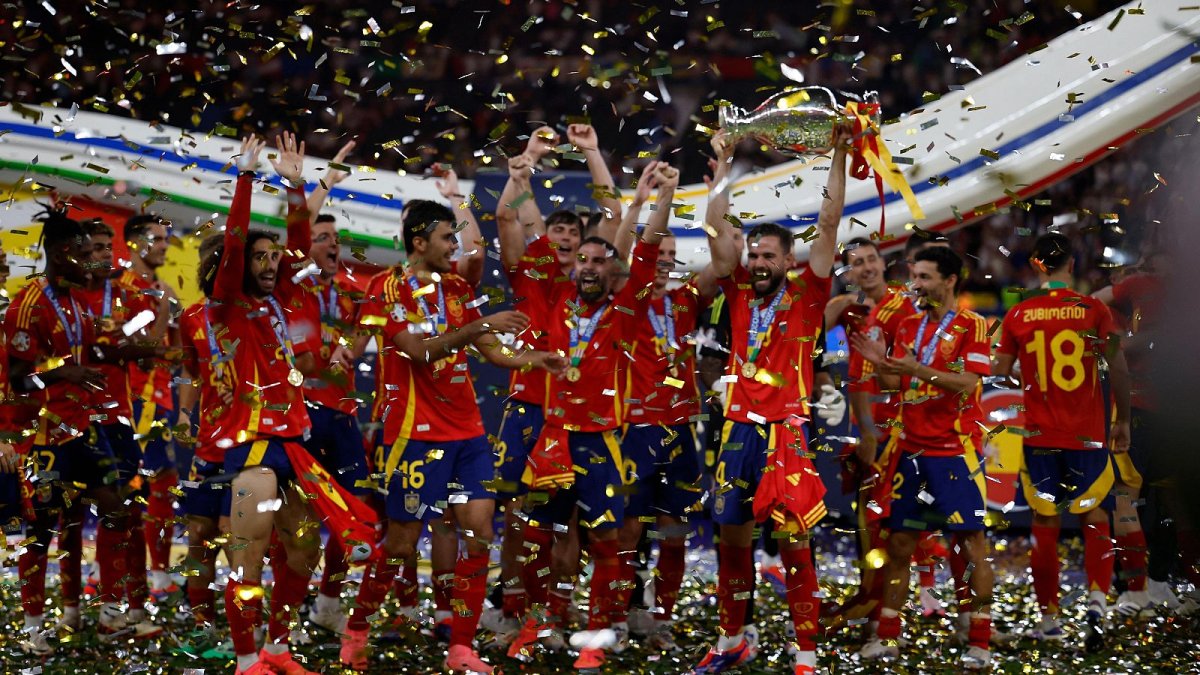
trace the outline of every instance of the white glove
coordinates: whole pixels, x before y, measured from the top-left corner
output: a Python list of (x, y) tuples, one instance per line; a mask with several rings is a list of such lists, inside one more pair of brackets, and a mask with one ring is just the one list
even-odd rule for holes
[(829, 384), (821, 385), (819, 399), (813, 406), (816, 410), (816, 414), (830, 426), (838, 426), (844, 418), (847, 408), (846, 398), (833, 386)]

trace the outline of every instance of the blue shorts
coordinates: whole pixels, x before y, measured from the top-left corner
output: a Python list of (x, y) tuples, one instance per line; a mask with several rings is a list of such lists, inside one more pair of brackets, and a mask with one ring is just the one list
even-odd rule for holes
[(679, 518), (697, 510), (696, 506), (704, 494), (695, 433), (691, 425), (683, 424), (667, 428), (656, 425), (633, 425), (626, 428), (621, 444), (623, 462), (622, 477), (628, 496), (625, 512), (625, 518), (665, 515)]
[(450, 506), (478, 499), (495, 499), (495, 492), (492, 488), (494, 473), (494, 455), (491, 445), (484, 436), (454, 441), (427, 441), (399, 439), (389, 448), (383, 472), (388, 476), (385, 511), (388, 518), (401, 522), (423, 522), (440, 518)]
[(537, 504), (531, 510), (531, 519), (542, 523), (567, 524), (578, 509), (578, 519), (581, 527), (596, 530), (616, 528), (622, 524), (625, 516), (625, 500), (623, 494), (621, 469), (623, 461), (620, 445), (616, 432), (611, 430), (603, 432), (568, 432), (568, 444), (576, 474), (573, 485), (569, 488), (557, 490), (547, 501), (544, 497), (545, 493), (531, 493), (530, 504)]
[(774, 444), (775, 425), (760, 425), (727, 420), (722, 431), (722, 438), (717, 457), (713, 511), (713, 522), (726, 525), (739, 525), (755, 520), (753, 508), (755, 494), (766, 465), (768, 452)]
[[(119, 473), (119, 480), (121, 485), (126, 486), (138, 475), (141, 468), (142, 456), (141, 447), (135, 438), (134, 430), (130, 427), (119, 422), (110, 424), (99, 425), (100, 432), (106, 438), (115, 458)], [(138, 490), (139, 494), (145, 490)]]
[(342, 486), (353, 495), (367, 495), (374, 491), (369, 479), (366, 454), (361, 431), (355, 418), (339, 410), (318, 404), (308, 404), (308, 411), (311, 424), (311, 436), (302, 444), (309, 452), (330, 474)]
[(225, 471), (234, 476), (246, 469), (257, 467), (271, 468), (276, 475), (277, 483), (280, 488), (296, 479), (296, 472), (283, 446), (284, 442), (301, 442), (300, 438), (272, 438), (259, 440), (234, 446), (226, 451), (224, 466)]
[(29, 460), (32, 464), (35, 476), (33, 483), (34, 490), (46, 481), (59, 485), (69, 484), (87, 489), (119, 484), (122, 473), (107, 436), (100, 432), (98, 425), (93, 425), (81, 436), (61, 445), (47, 446), (34, 445), (30, 451)]
[(984, 531), (986, 479), (978, 454), (971, 446), (961, 455), (947, 456), (914, 455), (906, 453), (900, 457), (894, 478), (891, 509), (888, 525), (891, 530), (912, 531)]
[(177, 418), (173, 411), (135, 397), (133, 401), (133, 414), (137, 440), (143, 452), (142, 468), (153, 475), (169, 469), (177, 469), (174, 444), (171, 430)]
[(232, 476), (224, 474), (222, 463), (208, 462), (198, 457), (194, 457), (187, 479), (180, 482), (184, 494), (180, 508), (185, 515), (209, 518), (215, 520), (224, 515), (230, 515), (231, 493), (230, 488)]
[(505, 409), (496, 440), (496, 458), (495, 462), (496, 490), (498, 494), (512, 496), (524, 494), (529, 488), (521, 480), (528, 456), (536, 443), (544, 423), (544, 411), (540, 405), (517, 401), (511, 401)]
[(1115, 482), (1109, 448), (1081, 449), (1061, 449), (1033, 447), (1026, 445), (1023, 449), (1023, 466), (1021, 470), (1021, 483), (1026, 500), (1035, 513), (1042, 516), (1054, 516), (1067, 512), (1081, 514), (1100, 506)]

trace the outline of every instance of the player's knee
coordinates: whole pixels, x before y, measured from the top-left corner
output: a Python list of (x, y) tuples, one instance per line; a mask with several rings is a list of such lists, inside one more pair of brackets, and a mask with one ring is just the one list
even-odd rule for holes
[(397, 538), (393, 537), (388, 537), (384, 540), (382, 548), (389, 558), (393, 558), (407, 560), (416, 555), (416, 550), (415, 543)]

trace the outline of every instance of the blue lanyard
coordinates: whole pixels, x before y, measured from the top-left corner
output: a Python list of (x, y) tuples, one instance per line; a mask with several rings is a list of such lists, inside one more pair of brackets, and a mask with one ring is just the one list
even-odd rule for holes
[(762, 344), (774, 321), (778, 306), (781, 302), (787, 286), (786, 281), (781, 286), (769, 305), (764, 309), (761, 304), (751, 307), (751, 320), (749, 332), (749, 342), (746, 361), (753, 364), (761, 348)]
[(210, 349), (209, 360), (210, 364), (213, 368), (218, 378), (224, 379), (224, 362), (229, 359), (221, 353), (210, 318), (210, 306), (207, 299), (203, 306), (204, 319), (208, 344)]
[(111, 279), (106, 279), (105, 284), (102, 308), (101, 318), (110, 318), (112, 313), (112, 284)]
[[(607, 302), (593, 313), (591, 319), (587, 321), (586, 325), (581, 326), (584, 318), (577, 316), (570, 323), (570, 353), (571, 365), (577, 367), (581, 361), (585, 351), (599, 325), (603, 319), (608, 307)], [(576, 306), (583, 306), (582, 300), (576, 297)]]
[(657, 344), (665, 345), (668, 351), (673, 352), (677, 349), (673, 308), (671, 297), (668, 295), (664, 297), (664, 314), (661, 320), (651, 306), (648, 311), (650, 322), (655, 334)]
[(328, 290), (328, 299), (320, 289), (320, 282), (314, 280), (313, 283), (320, 308), (320, 312), (322, 323), (340, 320), (340, 307), (338, 303), (338, 294), (334, 283), (331, 279)]
[[(433, 331), (435, 335), (439, 335), (446, 329), (447, 323), (446, 308), (444, 294), (442, 286), (440, 282), (435, 282), (437, 293), (437, 301), (438, 311), (436, 319), (433, 322)], [(427, 321), (431, 320), (431, 316), (428, 305), (423, 296), (417, 296), (417, 291), (420, 289), (419, 282), (414, 274), (408, 274), (407, 277), (409, 285), (413, 293), (413, 298), (418, 305), (423, 317)]]
[(83, 331), (82, 315), (77, 303), (73, 297), (69, 297), (75, 321), (71, 325), (65, 314), (50, 283), (46, 281), (42, 285), (44, 295), (49, 299), (51, 305), (54, 310), (67, 338), (69, 347), (72, 354), (78, 360), (82, 357)]
[(276, 321), (272, 323), (273, 330), (283, 349), (285, 360), (290, 369), (294, 369), (294, 357), (292, 344), (284, 312), (278, 301), (271, 295), (267, 295), (266, 300), (271, 307), (275, 315)]
[(920, 350), (919, 361), (920, 365), (929, 366), (932, 361), (938, 339), (938, 335), (944, 333), (956, 315), (956, 311), (950, 311), (943, 317), (929, 343), (922, 348), (925, 332), (928, 327), (931, 311), (926, 311), (919, 325), (913, 350)]

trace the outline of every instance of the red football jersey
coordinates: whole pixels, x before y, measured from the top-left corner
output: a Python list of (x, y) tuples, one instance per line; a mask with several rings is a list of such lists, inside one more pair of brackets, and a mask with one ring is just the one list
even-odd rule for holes
[[(441, 276), (440, 283), (419, 284), (415, 292), (412, 287), (414, 276), (389, 274), (381, 296), (371, 296), (362, 311), (364, 328), (381, 330), (381, 355), (392, 353), (385, 372), (381, 372), (386, 394), (381, 411), (384, 443), (390, 445), (398, 438), (428, 441), (462, 440), (484, 435), (482, 421), (469, 368), (469, 357), (464, 349), (433, 364), (418, 363), (404, 355), (394, 342), (394, 336), (402, 330), (430, 337), (459, 329), (480, 318), (472, 286), (461, 277), (452, 273)], [(445, 316), (439, 319), (440, 309), (444, 304)]]
[[(248, 428), (252, 411), (249, 406), (229, 405), (223, 400), (221, 391), (235, 391), (238, 380), (235, 361), (227, 356), (226, 348), (231, 347), (227, 328), (221, 324), (213, 325), (206, 300), (188, 307), (179, 318), (179, 328), (181, 337), (184, 363), (195, 379), (189, 386), (199, 386), (198, 417), (199, 427), (195, 455), (206, 461), (219, 462), (224, 460), (225, 449), (237, 444), (237, 430)], [(220, 362), (214, 355), (221, 356)]]
[[(896, 419), (899, 413), (899, 392), (882, 392), (873, 364), (865, 360), (857, 350), (851, 347), (848, 367), (849, 389), (853, 391), (865, 391), (872, 396), (871, 414), (880, 435), (887, 435), (889, 431), (888, 422)], [(863, 332), (871, 339), (891, 344), (901, 321), (917, 312), (916, 307), (908, 297), (898, 290), (893, 289), (879, 302), (872, 309), (863, 325)]]
[[(615, 429), (624, 422), (628, 367), (632, 365), (633, 339), (638, 322), (646, 321), (650, 295), (649, 287), (654, 278), (658, 247), (639, 240), (634, 249), (629, 279), (618, 292), (596, 302), (583, 302), (578, 296), (574, 283), (568, 284), (555, 280), (562, 271), (553, 260), (544, 263), (524, 292), (529, 304), (528, 314), (546, 316), (546, 348), (566, 355), (580, 374), (575, 382), (565, 376), (550, 378), (546, 411), (546, 424), (573, 431), (596, 432)], [(592, 330), (591, 337), (576, 364), (571, 357), (571, 326), (578, 326), (580, 335)]]
[[(153, 307), (137, 289), (128, 285), (123, 277), (111, 280), (106, 309), (106, 289), (79, 289), (74, 293), (94, 318), (97, 345), (112, 345), (128, 339), (121, 331), (121, 327), (144, 311), (153, 311)], [(97, 409), (94, 419), (102, 424), (113, 424), (123, 421), (128, 425), (134, 425), (131, 397), (129, 364), (99, 363), (95, 365), (106, 375), (107, 385), (103, 391), (95, 392), (93, 397)], [(106, 319), (115, 323), (109, 333), (104, 330)]]
[[(632, 424), (657, 424), (674, 425), (691, 423), (700, 413), (700, 400), (696, 380), (695, 344), (691, 337), (696, 328), (699, 312), (699, 291), (690, 284), (670, 290), (661, 298), (650, 298), (645, 318), (635, 323), (635, 338), (634, 361), (629, 366), (628, 412), (626, 422)], [(670, 301), (670, 313), (666, 309)]]
[[(130, 386), (132, 395), (148, 402), (152, 402), (165, 409), (174, 410), (174, 401), (172, 395), (172, 365), (162, 360), (151, 360), (152, 366), (149, 370), (142, 368), (138, 362), (131, 362), (128, 367), (130, 372)], [(120, 281), (140, 293), (151, 310), (157, 310), (159, 293), (152, 288), (154, 282), (144, 278), (131, 270), (127, 270), (120, 276)], [(170, 333), (164, 336), (163, 343), (169, 345)]]
[(331, 367), (330, 358), (344, 336), (353, 333), (358, 320), (359, 303), (355, 302), (356, 293), (341, 280), (336, 278), (329, 283), (323, 283), (315, 274), (300, 282), (304, 306), (289, 318), (292, 335), (302, 346), (300, 353), (305, 353), (304, 346), (317, 348), (312, 353), (317, 363), (319, 376), (306, 378), (304, 389), (305, 400), (353, 415), (357, 414), (358, 402), (351, 394), (355, 391), (353, 366), (342, 365), (335, 369)]
[[(901, 382), (902, 402), (900, 406), (901, 431), (899, 439), (900, 447), (904, 452), (940, 456), (958, 455), (965, 451), (961, 436), (973, 436), (977, 430), (972, 427), (973, 421), (981, 418), (979, 411), (982, 384), (965, 396), (951, 393), (935, 385), (910, 376), (904, 376)], [(910, 316), (901, 321), (892, 344), (892, 353), (898, 356), (905, 353), (912, 354), (919, 360), (932, 343), (936, 342), (928, 366), (938, 371), (974, 373), (982, 377), (990, 374), (991, 362), (986, 323), (983, 317), (969, 310), (958, 311), (942, 332), (938, 330), (940, 321), (931, 316), (920, 343), (916, 344), (924, 312)]]
[[(1166, 294), (1166, 288), (1159, 277), (1151, 274), (1143, 273), (1128, 276), (1112, 287), (1114, 301), (1122, 307), (1127, 309), (1129, 315), (1128, 334), (1155, 327), (1159, 323)], [(1131, 350), (1125, 352), (1132, 381), (1131, 390), (1131, 407), (1152, 411), (1156, 406), (1152, 393), (1149, 371), (1150, 367), (1146, 352), (1139, 350)]]
[[(72, 364), (93, 365), (89, 362), (86, 347), (95, 341), (93, 322), (78, 291), (62, 289), (53, 292), (58, 302), (51, 301), (45, 279), (36, 279), (18, 292), (5, 316), (5, 331), (9, 360), (22, 360), (34, 364), (34, 373)], [(59, 380), (30, 393), (30, 398), (39, 404), (38, 427), (34, 442), (38, 445), (62, 445), (85, 433), (90, 424), (94, 409), (94, 392), (64, 380)], [(63, 317), (54, 309), (56, 304)]]
[(753, 364), (753, 374), (748, 374), (746, 365), (751, 338), (752, 304), (765, 313), (775, 297), (758, 298), (752, 287), (747, 269), (739, 264), (732, 276), (719, 280), (730, 312), (731, 351), (725, 377), (728, 382), (726, 419), (749, 423), (774, 423), (783, 421), (793, 414), (806, 416), (813, 378), (812, 355), (822, 327), (824, 307), (830, 297), (831, 279), (819, 277), (808, 267), (796, 279), (790, 275), (781, 286), (782, 295)]
[(1029, 446), (1068, 449), (1084, 449), (1105, 447), (1105, 408), (1097, 359), (1105, 354), (1108, 339), (1118, 334), (1110, 312), (1100, 301), (1065, 288), (1046, 289), (1018, 303), (1004, 317), (998, 353), (1015, 356), (1019, 362), (1023, 380), (1026, 430), (1033, 435), (1024, 441)]
[[(507, 270), (513, 294), (513, 308), (530, 316), (530, 330), (520, 338), (533, 349), (545, 351), (548, 313), (542, 308), (531, 308), (527, 302), (531, 294), (539, 297), (544, 294), (536, 287), (549, 279), (550, 283), (570, 291), (575, 287), (571, 277), (562, 273), (554, 251), (547, 237), (543, 235), (531, 241), (516, 268)], [(526, 372), (517, 369), (510, 372), (510, 392), (512, 399), (545, 407), (548, 388), (549, 373), (541, 369), (531, 369)]]
[(211, 323), (225, 325), (238, 377), (235, 383), (233, 415), (247, 414), (245, 421), (227, 418), (220, 421), (226, 433), (232, 432), (238, 444), (271, 437), (291, 438), (306, 435), (310, 427), (301, 384), (288, 381), (295, 364), (289, 354), (312, 348), (288, 339), (287, 326), (289, 319), (304, 303), (294, 279), (296, 272), (306, 266), (310, 237), (307, 211), (289, 209), (287, 250), (280, 260), (274, 292), (266, 298), (256, 298), (243, 291), (243, 276), (246, 265), (245, 242), (249, 228), (250, 200), (253, 183), (251, 174), (243, 174), (238, 177), (236, 190), (226, 227), (224, 251), (217, 269), (210, 309)]

